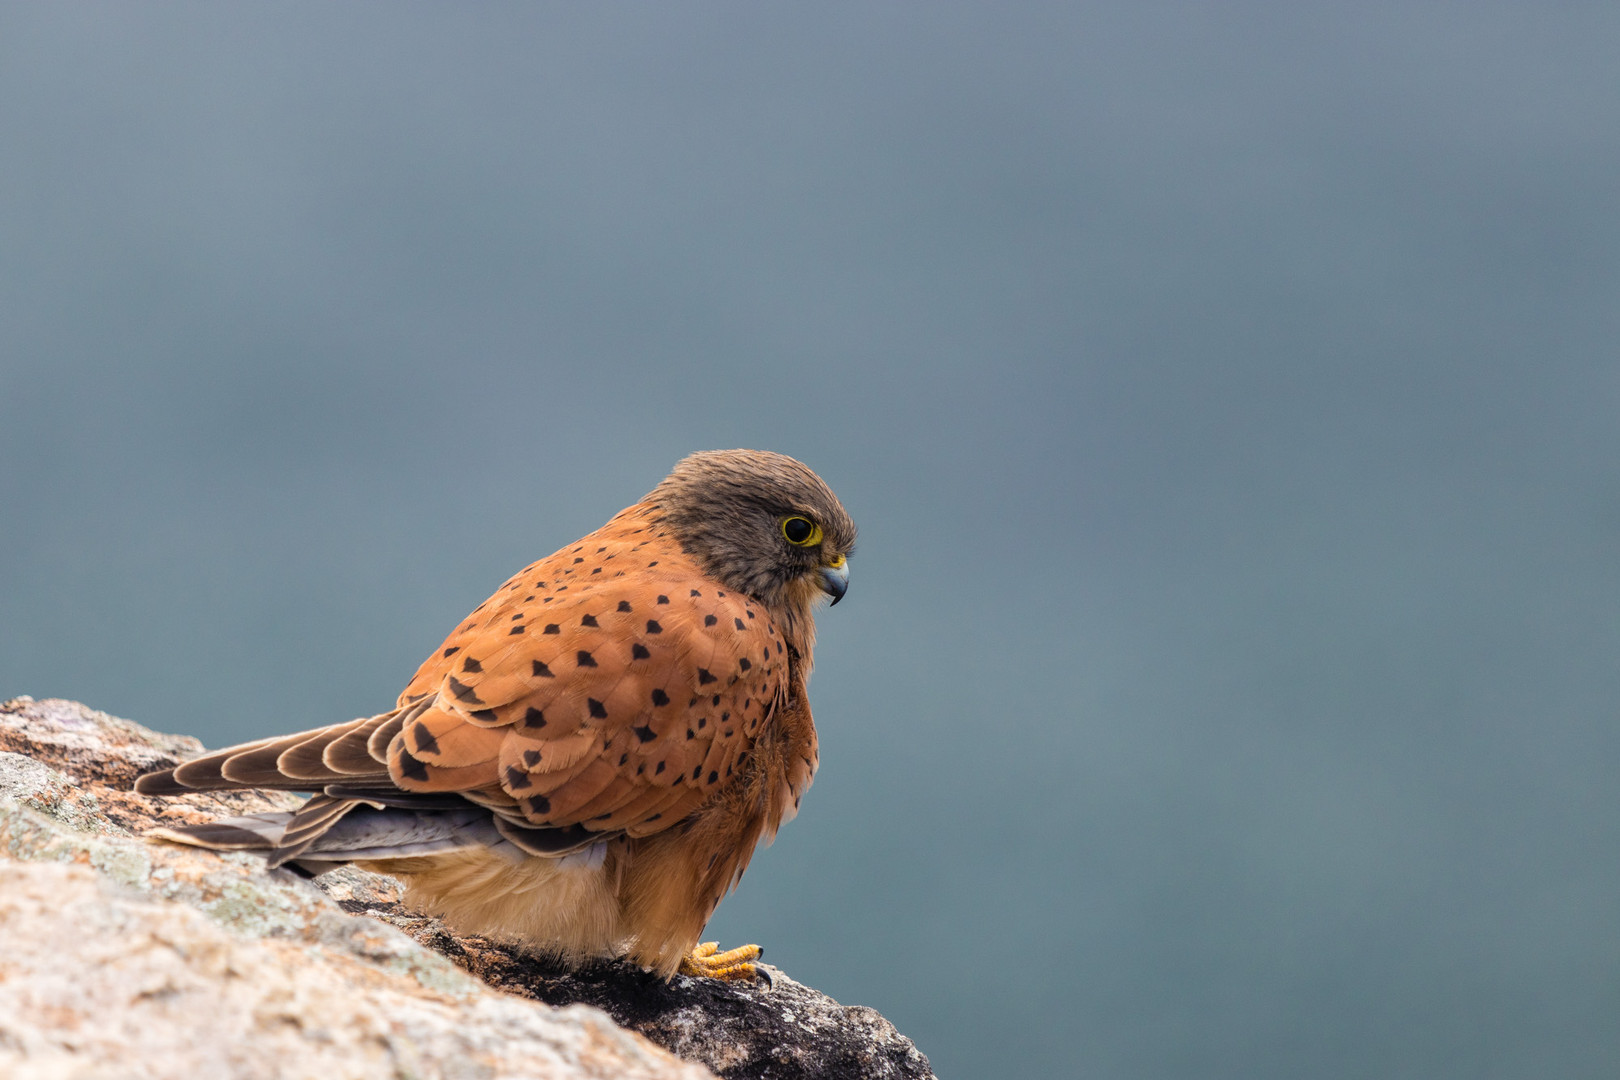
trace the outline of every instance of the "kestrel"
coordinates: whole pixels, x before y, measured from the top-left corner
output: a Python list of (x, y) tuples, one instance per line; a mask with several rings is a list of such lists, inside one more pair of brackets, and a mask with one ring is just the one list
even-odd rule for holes
[(163, 838), (214, 849), (264, 851), (270, 864), (316, 875), (348, 863), (397, 877), (406, 883), (406, 901), (462, 931), (509, 938), (571, 960), (621, 955), (668, 978), (678, 971), (725, 978), (751, 974), (755, 945), (721, 954), (698, 940), (719, 899), (738, 882), (757, 844), (794, 816), (818, 765), (817, 739), (806, 695), (818, 600), (844, 596), (856, 528), (838, 499), (812, 470), (781, 454), (731, 449), (690, 455), (650, 493), (586, 537), (521, 570), (474, 610), (417, 670), (391, 712), (225, 749), (140, 778), (135, 790), (153, 796), (238, 787), (311, 792), (301, 809), (155, 830)]

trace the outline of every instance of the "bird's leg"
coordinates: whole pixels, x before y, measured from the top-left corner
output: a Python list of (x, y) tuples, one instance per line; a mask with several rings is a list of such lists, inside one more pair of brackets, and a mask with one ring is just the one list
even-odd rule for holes
[(697, 946), (681, 962), (679, 973), (687, 976), (713, 978), (728, 981), (734, 981), (751, 978), (757, 973), (754, 965), (750, 962), (762, 955), (762, 950), (758, 945), (749, 944), (723, 952), (718, 951), (718, 942), (706, 942)]

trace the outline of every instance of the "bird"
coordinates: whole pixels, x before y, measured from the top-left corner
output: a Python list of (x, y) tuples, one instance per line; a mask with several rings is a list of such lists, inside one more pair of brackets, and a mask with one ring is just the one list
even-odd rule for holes
[(817, 736), (805, 689), (813, 663), (816, 609), (844, 598), (857, 529), (842, 504), (817, 474), (793, 457), (766, 451), (716, 450), (687, 455), (652, 491), (596, 531), (515, 573), (459, 624), (416, 671), (389, 712), (218, 750), (138, 778), (134, 791), (154, 797), (224, 789), (267, 789), (309, 793), (299, 808), (154, 829), (149, 836), (210, 849), (263, 852), (269, 864), (312, 877), (348, 864), (399, 878), (406, 906), (437, 916), (454, 930), (515, 942), (573, 965), (621, 957), (668, 980), (678, 974), (729, 980), (755, 977), (756, 944), (723, 951), (700, 937), (721, 898), (736, 886), (756, 849), (795, 816), (819, 764)]

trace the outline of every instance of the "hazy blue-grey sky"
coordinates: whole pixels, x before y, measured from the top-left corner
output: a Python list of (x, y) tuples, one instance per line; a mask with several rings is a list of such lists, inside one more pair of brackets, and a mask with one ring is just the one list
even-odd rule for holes
[(0, 7), (0, 694), (61, 695), (215, 744), (378, 712), (458, 619), (513, 570), (595, 527), (694, 449), (751, 445), (798, 455), (835, 486), (863, 530), (848, 600), (823, 618), (814, 693), (824, 761), (806, 806), (713, 924), (838, 999), (883, 1010), (951, 1077), (1610, 1079), (1620, 1065), (1620, 83), (1620, 7), (1540, 4), (644, 5), (6, 4)]

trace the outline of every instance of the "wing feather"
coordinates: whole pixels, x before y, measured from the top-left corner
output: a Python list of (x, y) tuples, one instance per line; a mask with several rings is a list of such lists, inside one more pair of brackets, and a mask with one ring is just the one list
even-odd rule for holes
[(422, 711), (431, 706), (432, 700), (425, 700), (375, 717), (327, 744), (322, 752), (322, 759), (327, 768), (344, 775), (370, 775), (386, 767), (386, 739), (380, 753), (374, 753), (370, 748), (371, 741), (397, 721), (400, 729)]
[(634, 522), (617, 520), (596, 535), (524, 569), (475, 610), (420, 669), (403, 695), (432, 694), (440, 704), (405, 727), (389, 750), (390, 771), (398, 785), (412, 791), (441, 790), (483, 779), (489, 766), (489, 737), (498, 737), (493, 780), (513, 802), (508, 812), (547, 829), (577, 825), (611, 831), (628, 822), (649, 833), (675, 823), (711, 797), (758, 734), (786, 682), (778, 629), (755, 601), (717, 587), (669, 540), (630, 539)]
[(489, 810), (511, 843), (534, 853), (558, 854), (623, 831), (636, 837), (662, 831), (697, 810), (735, 773), (786, 691), (788, 669), (779, 629), (755, 600), (717, 587), (668, 538), (655, 538), (643, 516), (622, 513), (597, 533), (516, 574), (468, 617), (418, 670), (391, 713), (222, 750), (141, 780), (137, 790), (155, 793), (223, 787), (270, 787), (321, 792), (300, 813), (294, 845), (282, 844), (277, 856), (342, 819), (345, 807), (364, 802), (423, 810), (442, 808), (441, 799), (458, 798)]
[[(373, 728), (381, 719), (374, 717), (357, 719), (347, 724), (330, 727), (284, 751), (275, 759), (273, 766), (280, 775), (291, 779), (330, 780), (341, 778), (345, 774), (331, 768), (324, 760), (325, 749), (332, 743), (357, 730)], [(374, 761), (373, 770), (378, 766)]]

